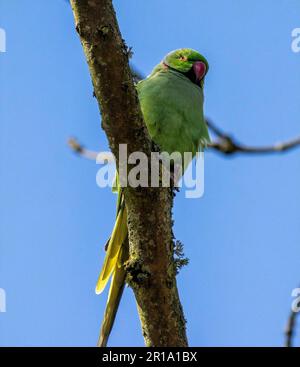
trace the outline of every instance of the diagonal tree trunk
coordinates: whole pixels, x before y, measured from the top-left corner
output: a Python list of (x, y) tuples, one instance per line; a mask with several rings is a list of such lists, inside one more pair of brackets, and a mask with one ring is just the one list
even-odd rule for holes
[[(129, 244), (130, 258), (126, 267), (128, 281), (134, 292), (136, 299), (144, 338), (146, 346), (187, 346), (187, 341), (185, 329), (185, 321), (177, 290), (175, 268), (173, 258), (172, 214), (173, 193), (169, 188), (135, 188), (126, 187), (124, 192), (128, 216)], [(120, 33), (116, 17), (111, 0), (71, 0), (76, 26), (83, 48), (89, 68), (95, 93), (102, 116), (102, 126), (106, 133), (112, 151), (118, 159), (119, 144), (127, 144), (128, 154), (138, 151), (143, 152), (150, 158), (152, 146), (143, 118), (128, 63), (129, 51)]]
[[(124, 189), (125, 201), (128, 214), (129, 244), (130, 258), (126, 267), (128, 281), (134, 292), (136, 299), (144, 338), (146, 346), (187, 346), (187, 341), (185, 329), (185, 321), (177, 290), (175, 268), (173, 258), (172, 214), (173, 194), (169, 188), (129, 188)], [(128, 144), (128, 154), (136, 151), (143, 152), (150, 158), (152, 144), (145, 126), (128, 63), (129, 51), (120, 33), (114, 9), (111, 0), (71, 0), (77, 31), (79, 35), (90, 71), (95, 93), (102, 116), (102, 126), (106, 133), (111, 149), (118, 161), (119, 144)]]

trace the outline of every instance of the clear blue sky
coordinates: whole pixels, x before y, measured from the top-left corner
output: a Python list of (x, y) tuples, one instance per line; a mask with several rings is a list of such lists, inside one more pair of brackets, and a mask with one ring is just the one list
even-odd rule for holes
[[(107, 149), (106, 137), (100, 126), (99, 114), (82, 49), (75, 31), (70, 6), (63, 0), (42, 1), (36, 0), (0, 0), (0, 26), (7, 32), (7, 52), (0, 55), (0, 287), (7, 291), (7, 313), (0, 313), (0, 345), (11, 346), (95, 346), (107, 295), (97, 297), (94, 293), (95, 282), (103, 259), (103, 245), (109, 234), (114, 220), (115, 198), (108, 189), (97, 188), (95, 179), (99, 165), (73, 156), (65, 142), (71, 134), (93, 149)], [(283, 331), (292, 300), (290, 291), (300, 283), (300, 149), (283, 155), (226, 159), (214, 153), (206, 153), (205, 196), (197, 200), (185, 200), (183, 193), (177, 196), (175, 207), (175, 234), (184, 244), (190, 263), (177, 278), (186, 318), (189, 339), (191, 346), (280, 346), (283, 342)], [(300, 4), (298, 0), (259, 1), (217, 0), (205, 1), (115, 0), (115, 5), (123, 36), (134, 51), (133, 63), (146, 75), (170, 49), (192, 47), (203, 53), (209, 61), (211, 69), (207, 78), (205, 111), (218, 125), (249, 144), (268, 144), (299, 135), (299, 115), (300, 55), (291, 51), (291, 31), (300, 25)], [(143, 346), (135, 303), (130, 289), (126, 289), (110, 341), (111, 346)]]

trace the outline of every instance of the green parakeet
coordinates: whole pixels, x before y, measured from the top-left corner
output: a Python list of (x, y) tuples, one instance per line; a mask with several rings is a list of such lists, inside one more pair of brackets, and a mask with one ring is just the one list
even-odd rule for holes
[[(199, 52), (186, 48), (170, 52), (160, 64), (156, 66), (148, 77), (137, 84), (137, 89), (140, 103), (145, 122), (151, 138), (159, 147), (161, 151), (165, 151), (171, 154), (176, 151), (182, 153), (191, 151), (194, 156), (199, 149), (203, 150), (209, 140), (209, 136), (203, 113), (203, 95), (204, 79), (209, 67), (206, 59)], [(96, 285), (96, 293), (100, 294), (104, 289), (108, 281), (112, 278), (98, 346), (106, 346), (109, 335), (112, 328), (125, 283), (125, 271), (123, 265), (128, 258), (127, 223), (127, 217), (124, 199), (120, 186), (118, 189), (117, 216), (111, 236), (106, 246), (106, 254), (103, 266)]]

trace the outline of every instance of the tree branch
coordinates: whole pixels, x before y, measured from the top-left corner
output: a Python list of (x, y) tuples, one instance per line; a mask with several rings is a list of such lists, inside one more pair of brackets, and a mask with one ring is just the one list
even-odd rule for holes
[(218, 140), (211, 143), (210, 147), (217, 151), (226, 155), (231, 155), (236, 153), (255, 154), (268, 154), (273, 153), (284, 152), (295, 148), (300, 146), (300, 136), (285, 142), (274, 144), (275, 145), (257, 147), (249, 146), (242, 144), (238, 143), (232, 136), (224, 132), (219, 128), (210, 120), (206, 119), (209, 128), (214, 134), (218, 136)]
[[(297, 317), (299, 313), (299, 311), (295, 310), (292, 308), (289, 316), (285, 330), (285, 346), (288, 347), (293, 347), (293, 340), (295, 333)], [(297, 306), (299, 309), (300, 305), (300, 302), (298, 302)]]
[(285, 346), (288, 347), (292, 347), (293, 345), (293, 338), (295, 333), (296, 323), (297, 312), (294, 312), (293, 309), (290, 313), (287, 324), (285, 332)]
[(78, 155), (91, 160), (96, 161), (98, 154), (96, 151), (92, 151), (85, 148), (84, 146), (79, 143), (77, 139), (73, 137), (68, 139), (68, 144), (71, 150)]
[[(170, 188), (137, 188), (125, 187), (124, 193), (128, 217), (129, 243), (130, 258), (126, 267), (129, 279), (136, 298), (145, 342), (147, 346), (187, 346), (187, 340), (185, 330), (185, 322), (178, 295), (173, 258), (172, 218), (171, 214), (173, 197)], [(127, 144), (128, 155), (133, 152), (143, 152), (150, 158), (152, 146), (141, 112), (137, 95), (128, 63), (129, 50), (122, 39), (111, 0), (71, 0), (76, 26), (85, 54), (93, 83), (95, 95), (98, 101), (102, 116), (102, 126), (106, 133), (110, 147), (116, 158), (118, 168), (119, 144)], [(82, 154), (83, 150), (75, 145), (77, 153)]]

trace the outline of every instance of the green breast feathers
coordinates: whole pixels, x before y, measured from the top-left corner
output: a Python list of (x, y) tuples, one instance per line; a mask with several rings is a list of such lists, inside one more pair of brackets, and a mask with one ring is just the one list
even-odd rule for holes
[[(146, 79), (138, 83), (137, 88), (142, 111), (149, 133), (153, 141), (159, 146), (161, 151), (165, 151), (171, 154), (174, 152), (180, 152), (183, 158), (185, 152), (191, 152), (193, 157), (198, 150), (203, 150), (210, 140), (203, 112), (203, 89), (194, 83), (186, 76), (180, 72), (169, 68), (157, 67), (151, 75)], [(185, 162), (184, 167), (190, 162)]]

